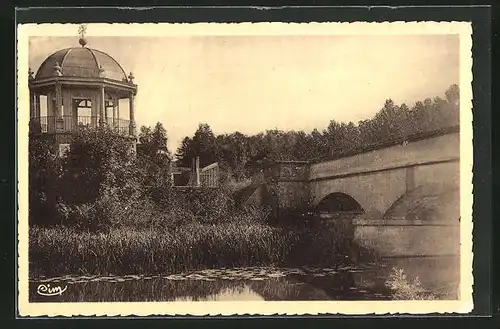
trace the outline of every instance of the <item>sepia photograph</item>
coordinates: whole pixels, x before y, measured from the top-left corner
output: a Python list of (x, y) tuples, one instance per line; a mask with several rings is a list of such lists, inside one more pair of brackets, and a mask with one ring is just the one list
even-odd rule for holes
[(468, 23), (400, 23), (234, 24), (20, 24), (18, 36), (19, 239), (19, 308), (23, 315), (282, 314), (349, 314), (469, 312), (472, 308), (472, 154), (471, 29)]

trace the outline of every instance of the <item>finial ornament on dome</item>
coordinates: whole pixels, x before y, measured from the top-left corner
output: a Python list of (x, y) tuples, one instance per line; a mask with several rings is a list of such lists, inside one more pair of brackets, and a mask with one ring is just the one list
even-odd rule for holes
[(132, 72), (131, 71), (128, 77), (130, 83), (134, 83), (134, 80), (135, 78)]
[(58, 62), (56, 62), (53, 68), (54, 68), (54, 75), (57, 76), (62, 76), (61, 68)]
[(79, 28), (78, 32), (80, 36), (79, 40), (79, 44), (84, 48), (87, 43), (87, 42), (85, 38), (86, 30), (87, 28), (85, 24), (81, 24), (79, 27)]

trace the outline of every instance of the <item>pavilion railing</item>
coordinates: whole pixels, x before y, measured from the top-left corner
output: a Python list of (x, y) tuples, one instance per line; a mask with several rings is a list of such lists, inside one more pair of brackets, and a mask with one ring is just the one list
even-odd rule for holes
[(106, 117), (106, 124), (110, 127), (115, 131), (121, 135), (129, 135), (129, 130), (130, 122), (129, 120), (112, 118), (108, 117), (107, 119)]
[[(86, 127), (97, 128), (99, 124), (100, 118), (97, 116), (68, 116), (44, 116), (35, 118), (31, 118), (30, 128), (30, 132), (35, 133), (44, 133), (67, 132), (73, 131), (80, 127)], [(105, 123), (114, 131), (121, 135), (129, 135), (129, 125), (130, 121), (128, 120), (112, 118), (105, 118)]]

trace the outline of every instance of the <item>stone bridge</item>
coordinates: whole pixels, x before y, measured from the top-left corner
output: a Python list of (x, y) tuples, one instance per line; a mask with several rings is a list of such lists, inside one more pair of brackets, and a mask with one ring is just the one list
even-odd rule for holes
[[(340, 213), (357, 215), (352, 220), (356, 228), (355, 233), (362, 241), (376, 244), (376, 249), (387, 255), (429, 255), (437, 247), (440, 254), (458, 254), (459, 218), (460, 147), (459, 126), (443, 130), (411, 136), (405, 139), (370, 147), (359, 151), (333, 158), (316, 161), (299, 162), (295, 161), (278, 162), (268, 169), (249, 187), (244, 202), (251, 204), (268, 204), (278, 212), (284, 209), (308, 207), (319, 213), (324, 213), (326, 217)], [(416, 239), (439, 240), (418, 248), (416, 241), (409, 241), (411, 234)], [(405, 234), (409, 238), (396, 246), (387, 243), (387, 240), (396, 239), (401, 240)]]

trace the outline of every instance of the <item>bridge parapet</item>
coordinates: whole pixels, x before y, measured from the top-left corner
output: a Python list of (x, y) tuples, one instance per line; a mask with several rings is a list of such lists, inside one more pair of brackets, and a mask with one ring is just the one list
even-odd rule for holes
[(388, 147), (348, 156), (316, 163), (311, 165), (310, 174), (311, 180), (320, 179), (331, 179), (337, 176), (344, 175), (357, 175), (363, 173), (373, 172), (413, 166), (420, 166), (433, 163), (458, 161), (460, 154), (460, 145), (459, 132), (452, 132), (427, 139), (421, 139), (407, 143), (392, 145)]

